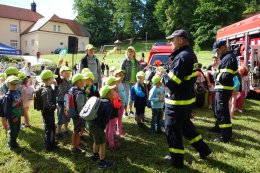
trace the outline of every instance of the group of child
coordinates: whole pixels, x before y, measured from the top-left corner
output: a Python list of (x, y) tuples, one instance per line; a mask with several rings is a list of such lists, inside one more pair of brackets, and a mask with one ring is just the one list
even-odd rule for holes
[[(58, 147), (55, 140), (69, 135), (68, 130), (68, 124), (71, 118), (73, 122), (72, 147), (72, 153), (81, 153), (85, 151), (80, 148), (82, 134), (87, 123), (87, 125), (90, 133), (94, 140), (92, 161), (96, 161), (100, 160), (98, 166), (101, 169), (113, 166), (114, 162), (109, 160), (105, 160), (105, 145), (107, 141), (109, 149), (115, 149), (121, 146), (115, 138), (123, 138), (122, 119), (127, 103), (126, 91), (123, 83), (124, 71), (120, 69), (115, 69), (112, 76), (107, 77), (103, 87), (99, 91), (93, 83), (94, 79), (93, 73), (87, 68), (83, 69), (81, 74), (76, 74), (71, 77), (72, 69), (66, 66), (62, 66), (63, 58), (58, 63), (54, 73), (49, 70), (43, 70), (40, 76), (42, 82), (40, 91), (42, 102), (42, 106), (41, 111), (43, 119), (45, 135), (44, 138), (46, 151), (53, 151)], [(8, 145), (11, 151), (15, 151), (18, 146), (17, 139), (21, 124), (21, 116), (24, 116), (25, 122), (25, 127), (30, 127), (28, 115), (28, 110), (31, 103), (33, 90), (29, 77), (19, 71), (14, 67), (9, 67), (4, 74), (0, 74), (1, 88), (1, 106), (0, 114), (3, 120), (3, 128), (8, 129)], [(155, 76), (152, 80), (154, 85), (149, 94), (147, 87), (144, 83), (145, 73), (141, 71), (136, 74), (137, 82), (133, 87), (135, 94), (132, 98), (135, 104), (136, 112), (135, 118), (138, 126), (142, 127), (141, 117), (144, 113), (148, 98), (151, 102), (153, 115), (152, 119), (151, 130), (161, 132), (161, 120), (163, 115), (164, 99), (164, 89), (163, 89), (160, 76)], [(92, 96), (100, 97), (101, 103), (97, 113), (97, 118), (91, 121), (86, 122), (80, 118), (79, 114), (87, 101)], [(64, 96), (69, 93), (73, 95), (76, 112), (74, 117), (69, 117), (68, 118), (64, 103)], [(56, 132), (54, 111), (55, 113), (56, 108), (58, 117), (57, 132)], [(64, 126), (64, 130), (62, 133), (62, 126)]]

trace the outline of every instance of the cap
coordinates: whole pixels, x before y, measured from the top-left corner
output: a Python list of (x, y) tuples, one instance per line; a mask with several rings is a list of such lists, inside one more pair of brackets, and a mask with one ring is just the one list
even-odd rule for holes
[(117, 78), (113, 76), (110, 76), (106, 79), (105, 84), (107, 85), (111, 85), (113, 82), (121, 80), (119, 79), (121, 78)]
[(182, 29), (178, 30), (177, 30), (173, 32), (170, 36), (166, 37), (167, 40), (171, 39), (175, 37), (185, 37), (183, 38), (189, 39), (188, 33), (184, 30)]
[(0, 80), (5, 80), (6, 78), (6, 74), (4, 73), (0, 73)]
[(135, 52), (136, 52), (134, 47), (133, 46), (130, 46), (126, 49), (129, 50), (129, 49), (134, 51)]
[(99, 92), (101, 97), (105, 98), (104, 97), (108, 94), (108, 92), (116, 87), (116, 85), (111, 86), (107, 85), (106, 85), (102, 87)]
[(77, 74), (75, 75), (74, 75), (72, 79), (72, 83), (75, 84), (77, 81), (86, 79), (86, 77), (82, 74)]
[(122, 72), (123, 73), (125, 73), (125, 70), (120, 69), (116, 69), (118, 70), (115, 70), (113, 74), (114, 76)]
[(25, 79), (27, 77), (25, 73), (21, 72), (18, 74), (18, 78), (21, 80)]
[(87, 72), (91, 72), (89, 68), (83, 68), (81, 72), (83, 74)]
[(6, 76), (7, 75), (18, 74), (19, 72), (17, 68), (15, 67), (8, 67), (5, 71)]
[(140, 77), (138, 76), (142, 77), (145, 77), (145, 73), (143, 71), (139, 71), (136, 75), (136, 77)]
[(72, 69), (71, 68), (66, 66), (62, 66), (60, 69), (60, 73), (62, 73), (64, 71), (68, 71), (72, 72)]
[(5, 83), (9, 83), (13, 81), (19, 81), (19, 78), (13, 75), (12, 75), (8, 77), (7, 78), (5, 81)]
[(86, 47), (86, 50), (94, 49), (94, 46), (92, 44), (88, 44)]
[(156, 75), (152, 78), (152, 82), (155, 86), (161, 79), (161, 77), (157, 75)]
[(165, 68), (161, 66), (160, 66), (156, 68), (158, 69), (157, 70), (161, 71), (165, 71)]
[(158, 59), (154, 61), (153, 65), (156, 66), (161, 66), (162, 64), (161, 60)]
[(213, 51), (212, 51), (215, 55), (216, 52), (221, 46), (226, 45), (226, 41), (223, 40), (220, 40), (216, 41), (213, 45)]
[(92, 72), (85, 72), (87, 73), (83, 73), (83, 76), (87, 79), (92, 79), (94, 82), (95, 77), (94, 79), (94, 76)]
[(40, 75), (42, 80), (48, 79), (51, 78), (57, 78), (58, 76), (59, 75), (55, 75), (51, 70), (46, 70), (42, 71), (41, 75)]

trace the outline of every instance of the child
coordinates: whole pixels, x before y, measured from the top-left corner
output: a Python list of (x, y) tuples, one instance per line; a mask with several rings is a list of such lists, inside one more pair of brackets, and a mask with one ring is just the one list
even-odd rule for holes
[(83, 127), (83, 119), (80, 118), (79, 115), (80, 112), (84, 106), (86, 101), (86, 98), (85, 93), (82, 88), (86, 87), (85, 86), (85, 80), (86, 78), (81, 74), (77, 74), (73, 76), (72, 81), (73, 86), (69, 91), (69, 93), (73, 94), (74, 98), (75, 105), (76, 109), (76, 113), (75, 117), (71, 118), (73, 119), (74, 131), (73, 129), (72, 140), (72, 153), (76, 154), (77, 153), (83, 153), (84, 151), (79, 148), (80, 140), (80, 134), (81, 130)]
[[(1, 100), (0, 98), (1, 103), (0, 104), (1, 104), (0, 107), (0, 115), (2, 123), (2, 129), (8, 130), (7, 129), (7, 125), (6, 118), (3, 111), (2, 100), (2, 99), (4, 95), (5, 94), (3, 90), (0, 90), (0, 96)], [(6, 77), (4, 76), (6, 76), (5, 73), (0, 73), (0, 86), (2, 86)]]
[(23, 113), (24, 119), (24, 127), (29, 127), (31, 126), (29, 122), (29, 113), (28, 111), (33, 98), (33, 94), (34, 90), (33, 86), (32, 86), (30, 81), (30, 77), (27, 77), (26, 74), (22, 73), (21, 72), (18, 76), (21, 81), (22, 79), (22, 96), (24, 111), (24, 115)]
[(100, 160), (98, 165), (99, 169), (103, 169), (114, 166), (114, 161), (109, 160), (105, 160), (105, 146), (106, 140), (104, 130), (108, 122), (110, 117), (113, 110), (113, 106), (112, 102), (115, 98), (115, 93), (114, 88), (115, 90), (116, 86), (110, 86), (104, 85), (100, 90), (101, 102), (98, 111), (97, 116), (98, 117), (91, 121), (87, 121), (89, 128), (90, 132), (92, 135), (94, 141), (93, 146), (93, 152), (92, 161), (96, 161)]
[(18, 89), (18, 84), (19, 78), (15, 76), (9, 76), (6, 80), (5, 82), (8, 89), (3, 99), (3, 104), (2, 102), (4, 114), (6, 117), (8, 125), (8, 145), (11, 151), (17, 149), (15, 148), (19, 148), (17, 141), (18, 134), (20, 129), (21, 121), (21, 117), (23, 114), (23, 105), (21, 96), (21, 92)]
[(151, 130), (152, 134), (153, 132), (162, 133), (161, 126), (161, 121), (163, 116), (164, 100), (164, 90), (162, 86), (161, 77), (157, 75), (152, 78), (152, 82), (154, 85), (150, 91), (149, 94), (149, 100), (151, 100), (152, 114)]
[(120, 78), (120, 80), (118, 82), (118, 86), (117, 90), (119, 97), (122, 101), (122, 104), (118, 111), (118, 115), (117, 130), (117, 135), (121, 138), (123, 137), (122, 122), (123, 113), (126, 107), (128, 102), (126, 92), (126, 90), (122, 82), (124, 77), (124, 70), (118, 69), (116, 71), (115, 69), (114, 75), (116, 78)]
[(116, 86), (115, 91), (115, 97), (112, 102), (113, 102), (113, 110), (110, 117), (109, 121), (106, 127), (106, 135), (110, 150), (111, 149), (116, 149), (120, 147), (118, 143), (117, 145), (115, 142), (115, 130), (118, 118), (118, 110), (121, 106), (122, 105), (122, 101), (119, 98), (118, 94), (116, 93), (118, 85), (118, 80), (119, 82), (120, 78), (117, 78), (113, 76), (109, 76), (106, 80), (106, 85), (113, 86), (115, 85)]
[(145, 126), (144, 125), (141, 121), (142, 114), (144, 114), (145, 110), (145, 108), (147, 100), (147, 87), (144, 83), (145, 77), (145, 73), (143, 71), (139, 71), (136, 76), (137, 80), (137, 83), (133, 86), (135, 94), (134, 101), (134, 106), (136, 109), (136, 114), (135, 118), (138, 126), (139, 127), (141, 128)]
[[(85, 80), (85, 86), (86, 84), (85, 90), (86, 96), (86, 100), (89, 100), (87, 99), (93, 96), (100, 97), (99, 93), (96, 86), (94, 85), (93, 84), (94, 80), (94, 76), (92, 72), (86, 72), (82, 74), (84, 75), (86, 79)], [(84, 70), (83, 68), (82, 72)]]
[(44, 84), (42, 90), (41, 95), (43, 104), (43, 108), (42, 113), (45, 131), (45, 149), (48, 151), (52, 151), (56, 148), (55, 141), (55, 137), (54, 139), (55, 133), (55, 121), (54, 112), (56, 108), (56, 99), (55, 92), (51, 86), (54, 82), (54, 78), (55, 78), (59, 77), (51, 72), (53, 71), (48, 70), (44, 70), (40, 75), (43, 83)]
[[(55, 68), (55, 73), (58, 77), (56, 78), (57, 86), (57, 95), (58, 107), (57, 111), (58, 117), (58, 123), (57, 130), (56, 139), (62, 138), (63, 136), (68, 136), (69, 135), (68, 130), (68, 126), (69, 118), (65, 115), (64, 108), (64, 95), (68, 93), (69, 89), (72, 87), (72, 83), (70, 79), (72, 73), (72, 69), (66, 66), (61, 66), (63, 62), (63, 57), (58, 63), (56, 70)], [(64, 130), (63, 135), (62, 134), (62, 129), (61, 131), (62, 125), (64, 125)]]
[[(18, 77), (19, 72), (17, 68), (13, 67), (9, 67), (5, 70), (4, 74), (4, 77), (7, 78), (7, 77), (12, 75)], [(4, 94), (3, 95), (7, 92), (8, 92), (8, 86), (7, 88), (6, 83), (2, 83), (2, 84), (0, 88), (0, 93)], [(7, 128), (7, 122), (5, 116), (6, 115), (2, 115), (2, 123), (4, 128)], [(21, 82), (19, 79), (18, 84), (18, 89), (21, 93)]]

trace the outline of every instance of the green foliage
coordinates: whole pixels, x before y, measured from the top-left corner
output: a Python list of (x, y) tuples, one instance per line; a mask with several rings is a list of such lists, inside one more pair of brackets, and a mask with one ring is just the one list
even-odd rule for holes
[(100, 45), (109, 41), (113, 34), (110, 27), (112, 26), (112, 12), (110, 9), (111, 5), (110, 1), (104, 0), (95, 1), (91, 0), (75, 0), (74, 3), (74, 9), (78, 12), (77, 19), (90, 33), (91, 35), (91, 43), (95, 44), (96, 45)]

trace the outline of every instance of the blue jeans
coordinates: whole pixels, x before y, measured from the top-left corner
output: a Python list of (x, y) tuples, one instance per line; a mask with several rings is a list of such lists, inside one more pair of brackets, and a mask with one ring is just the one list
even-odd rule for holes
[(161, 129), (161, 127), (162, 123), (161, 123), (163, 115), (163, 108), (153, 108), (152, 111), (152, 118), (151, 127), (151, 131), (156, 131), (154, 130), (160, 131)]

